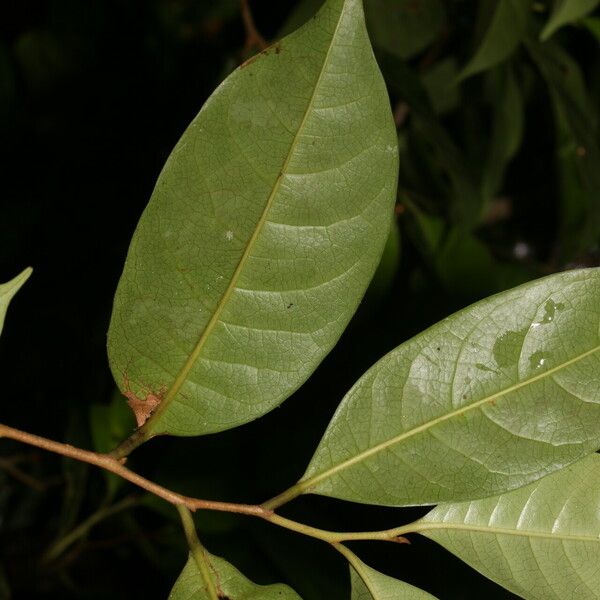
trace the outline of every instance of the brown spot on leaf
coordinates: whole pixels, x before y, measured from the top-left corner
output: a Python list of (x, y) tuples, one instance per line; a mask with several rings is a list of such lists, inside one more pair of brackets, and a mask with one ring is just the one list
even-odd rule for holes
[(138, 397), (131, 389), (127, 373), (124, 373), (124, 395), (127, 399), (127, 403), (133, 412), (135, 417), (137, 426), (140, 427), (146, 422), (160, 404), (166, 391), (164, 386), (156, 393), (149, 389), (145, 398)]

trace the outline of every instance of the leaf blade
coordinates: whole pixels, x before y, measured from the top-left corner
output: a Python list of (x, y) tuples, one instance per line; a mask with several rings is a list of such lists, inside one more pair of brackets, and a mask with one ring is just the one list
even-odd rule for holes
[(434, 600), (435, 597), (421, 589), (415, 587), (405, 582), (383, 574), (372, 568), (355, 558), (350, 568), (351, 580), (351, 600)]
[(599, 5), (599, 0), (555, 0), (552, 12), (539, 37), (543, 42), (553, 35), (557, 30), (565, 25), (576, 21), (592, 12)]
[(417, 523), (416, 527), (420, 534), (437, 542), (487, 577), (526, 599), (537, 600), (572, 597), (595, 599), (600, 588), (600, 572), (597, 567), (600, 557), (600, 518), (596, 509), (599, 500), (600, 480), (600, 455), (593, 454), (572, 465), (524, 488), (484, 500), (454, 504), (441, 504)]
[[(228, 562), (221, 558), (207, 553), (207, 559), (210, 563), (219, 597), (232, 598), (239, 600), (301, 600), (299, 596), (288, 586), (281, 584), (274, 584), (266, 586), (255, 584), (247, 578)], [(210, 600), (203, 581), (202, 576), (193, 558), (190, 556), (183, 570), (170, 593), (168, 600)]]
[(315, 493), (358, 502), (395, 506), (436, 503), (440, 501), (482, 497), (523, 486), (596, 450), (600, 443), (600, 427), (595, 425), (600, 408), (600, 392), (594, 388), (600, 356), (600, 317), (596, 308), (600, 291), (600, 269), (584, 269), (547, 277), (488, 298), (451, 316), (395, 349), (373, 366), (345, 396), (297, 488), (304, 493)]
[(2, 332), (5, 318), (10, 303), (16, 294), (28, 279), (32, 272), (32, 267), (28, 267), (11, 280), (3, 284), (0, 284), (0, 335)]
[[(109, 336), (110, 365), (122, 390), (128, 394), (126, 376), (136, 397), (143, 399), (149, 389), (155, 399), (163, 386), (168, 390), (144, 427), (151, 434), (195, 435), (227, 429), (260, 416), (287, 398), (308, 376), (336, 342), (356, 308), (376, 268), (392, 215), (397, 167), (397, 144), (387, 95), (369, 44), (359, 0), (329, 0), (318, 15), (298, 31), (239, 68), (216, 90), (182, 138), (167, 163), (136, 232), (116, 296)], [(178, 211), (182, 212), (177, 227), (171, 225)]]
[(528, 17), (530, 9), (529, 2), (522, 0), (507, 0), (497, 3), (491, 22), (480, 45), (475, 54), (462, 70), (459, 76), (460, 81), (475, 74), (488, 69), (498, 64), (510, 56), (516, 49), (524, 37), (526, 32)]

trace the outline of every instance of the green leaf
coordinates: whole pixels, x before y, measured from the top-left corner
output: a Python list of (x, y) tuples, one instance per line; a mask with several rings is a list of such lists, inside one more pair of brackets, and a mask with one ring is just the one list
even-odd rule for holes
[(484, 575), (525, 599), (532, 600), (567, 599), (596, 600), (600, 589), (600, 516), (600, 455), (595, 454), (524, 488), (484, 500), (439, 505), (416, 524), (415, 530), (440, 544)]
[(320, 494), (359, 502), (393, 506), (426, 504), (484, 497), (528, 484), (587, 455), (600, 447), (600, 269), (582, 269), (549, 276), (491, 297), (462, 310), (399, 346), (374, 365), (349, 391), (336, 412), (303, 478), (295, 487), (295, 492)]
[(393, 221), (391, 226), (380, 262), (365, 295), (364, 303), (371, 303), (372, 307), (379, 305), (389, 292), (393, 283), (399, 267), (401, 254), (401, 242), (400, 231), (397, 222)]
[(350, 565), (351, 585), (351, 600), (431, 600), (436, 598), (424, 591), (409, 584), (381, 573), (375, 570), (355, 558), (351, 567)]
[(15, 295), (31, 275), (32, 269), (28, 267), (13, 279), (6, 283), (0, 285), (0, 335), (2, 331), (8, 307), (11, 301)]
[(440, 61), (431, 67), (422, 77), (422, 81), (430, 99), (431, 104), (436, 114), (442, 114), (450, 112), (459, 106), (460, 102), (459, 86), (457, 84), (457, 67), (456, 60), (452, 57)]
[(329, 0), (317, 16), (295, 33), (245, 63), (218, 88), (188, 128), (163, 169), (150, 202), (136, 229), (115, 299), (108, 344), (111, 368), (122, 390), (141, 408), (137, 420), (141, 422), (163, 397), (144, 429), (147, 434), (195, 435), (223, 430), (249, 421), (276, 407), (304, 382), (337, 341), (357, 307), (379, 262), (391, 221), (397, 181), (397, 140), (386, 89), (369, 44), (360, 0)]
[(567, 24), (572, 23), (592, 12), (599, 4), (600, 0), (555, 0), (552, 12), (547, 22), (540, 35), (542, 41), (546, 40), (561, 27)]
[(491, 73), (493, 77), (492, 85), (493, 91), (493, 127), (489, 155), (484, 175), (483, 186), (483, 194), (486, 199), (490, 199), (500, 188), (505, 168), (518, 151), (522, 141), (524, 125), (524, 104), (521, 92), (512, 68), (508, 65)]
[[(301, 600), (299, 596), (288, 586), (281, 584), (276, 584), (265, 586), (255, 584), (246, 578), (234, 567), (223, 559), (212, 555), (207, 555), (213, 575), (219, 597), (235, 600)], [(207, 594), (201, 574), (193, 558), (189, 557), (188, 561), (176, 582), (169, 596), (169, 600), (210, 600), (210, 596)]]
[(368, 0), (365, 4), (365, 10), (369, 29), (375, 45), (380, 47), (400, 58), (409, 58), (426, 48), (442, 31), (445, 21), (445, 12), (444, 3), (440, 0)]
[(512, 54), (525, 36), (530, 9), (530, 2), (526, 0), (504, 0), (496, 3), (492, 19), (480, 45), (475, 54), (463, 69), (458, 79), (464, 79), (472, 75), (490, 68), (502, 62)]
[(288, 16), (284, 24), (278, 32), (278, 37), (282, 37), (291, 33), (306, 23), (321, 8), (324, 3), (324, 0), (300, 0), (294, 7)]
[(414, 127), (415, 139), (425, 141), (428, 146), (427, 155), (432, 157), (435, 167), (439, 166), (450, 180), (452, 194), (449, 198), (453, 220), (463, 229), (472, 228), (479, 223), (482, 207), (482, 199), (478, 184), (468, 163), (463, 154), (437, 118), (428, 96), (426, 88), (412, 70), (402, 61), (386, 53), (380, 60), (388, 83), (393, 91), (407, 103), (411, 111), (411, 127)]
[(545, 79), (549, 89), (557, 122), (558, 145), (558, 157), (563, 189), (561, 200), (562, 260), (577, 258), (584, 252), (600, 242), (600, 150), (597, 133), (599, 115), (587, 92), (583, 74), (576, 61), (559, 46), (550, 41), (543, 44), (531, 38), (527, 43), (528, 51)]
[(584, 25), (597, 40), (600, 41), (600, 17), (589, 17), (582, 20), (582, 25)]

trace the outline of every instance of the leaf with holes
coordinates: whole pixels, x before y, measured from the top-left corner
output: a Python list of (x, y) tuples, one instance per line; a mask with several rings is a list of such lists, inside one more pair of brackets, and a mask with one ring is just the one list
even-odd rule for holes
[(498, 496), (477, 501), (440, 505), (415, 524), (415, 530), (440, 544), (487, 577), (528, 600), (566, 599), (597, 600), (600, 586), (600, 455), (594, 454), (568, 467), (521, 489)]
[(386, 90), (370, 46), (360, 0), (331, 0), (302, 28), (242, 65), (217, 89), (184, 134), (166, 164), (135, 233), (115, 298), (108, 343), (112, 371), (130, 402), (147, 437), (157, 434), (194, 435), (224, 430), (252, 420), (277, 406), (304, 382), (336, 342), (352, 316), (378, 264), (391, 223), (397, 178), (397, 141)]
[(335, 414), (302, 480), (286, 494), (315, 493), (359, 502), (386, 505), (418, 505), (483, 497), (523, 486), (600, 448), (600, 269), (584, 269), (552, 275), (485, 299), (451, 316), (396, 348), (372, 367), (349, 391)]
[(350, 569), (351, 581), (351, 600), (435, 600), (435, 597), (422, 590), (402, 581), (383, 574), (368, 566), (355, 558), (352, 562)]
[(0, 335), (2, 331), (8, 307), (13, 298), (30, 276), (33, 270), (29, 267), (8, 282), (0, 285)]
[[(214, 587), (217, 591), (219, 598), (235, 600), (302, 600), (291, 588), (283, 584), (263, 585), (256, 585), (244, 576), (234, 567), (223, 559), (213, 555), (207, 555)], [(199, 569), (191, 556), (171, 591), (168, 600), (211, 600), (210, 596)]]

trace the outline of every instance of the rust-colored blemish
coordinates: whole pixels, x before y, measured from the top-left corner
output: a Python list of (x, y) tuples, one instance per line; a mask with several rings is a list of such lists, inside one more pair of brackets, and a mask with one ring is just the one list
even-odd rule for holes
[(160, 404), (166, 392), (166, 386), (161, 387), (158, 393), (148, 389), (145, 399), (138, 397), (131, 389), (127, 373), (123, 373), (124, 381), (124, 388), (123, 395), (127, 398), (127, 402), (134, 414), (137, 426), (140, 427), (146, 422)]
[(240, 69), (242, 69), (253, 63), (255, 61), (260, 57), (264, 55), (265, 56), (269, 55), (272, 50), (274, 50), (276, 54), (280, 54), (281, 50), (281, 42), (279, 41), (269, 46), (257, 54), (251, 57), (245, 61), (240, 65)]

